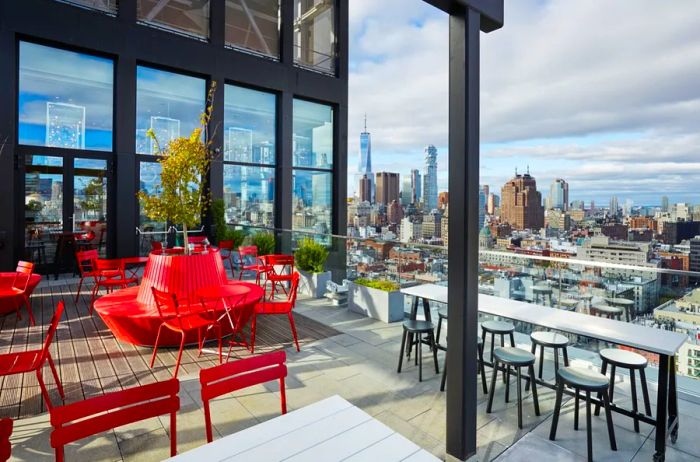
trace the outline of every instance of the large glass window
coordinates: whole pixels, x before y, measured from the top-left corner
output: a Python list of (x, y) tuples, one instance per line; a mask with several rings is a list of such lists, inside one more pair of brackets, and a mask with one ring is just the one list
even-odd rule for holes
[[(155, 221), (145, 215), (139, 201), (139, 228), (141, 231), (139, 243), (140, 254), (147, 254), (151, 249), (151, 242), (156, 241), (161, 242), (166, 240), (167, 223)], [(162, 169), (160, 163), (154, 162), (139, 162), (139, 190), (143, 191), (149, 194), (154, 194), (160, 190), (160, 178)]]
[(295, 0), (295, 10), (296, 14), (294, 26), (295, 34), (295, 62), (299, 65), (323, 72), (335, 74), (336, 64), (335, 12), (335, 0)]
[(51, 263), (56, 253), (57, 236), (63, 232), (63, 201), (64, 189), (63, 158), (50, 156), (31, 155), (26, 157), (25, 184), (25, 254), (24, 258), (39, 265), (47, 265)]
[(279, 14), (280, 0), (226, 0), (226, 23), (225, 36), (226, 44), (233, 47), (240, 48), (276, 58), (279, 58), (279, 29), (280, 25)]
[(154, 129), (158, 144), (162, 147), (179, 136), (188, 136), (193, 129), (199, 126), (200, 116), (203, 111), (206, 97), (206, 83), (204, 79), (168, 72), (147, 67), (139, 66), (137, 70), (137, 101), (136, 152), (142, 154), (157, 154), (157, 145), (146, 134), (148, 129)]
[(113, 60), (26, 42), (20, 42), (18, 117), (19, 144), (75, 149), (99, 150), (112, 151), (113, 115)]
[(264, 92), (233, 85), (225, 85), (224, 122), (224, 197), (226, 212), (226, 218), (228, 223), (270, 227), (274, 226), (275, 171), (271, 166), (276, 164), (276, 94)]
[(209, 0), (137, 0), (137, 16), (139, 21), (146, 24), (201, 38), (209, 38), (209, 23), (210, 9)]
[(293, 107), (293, 163), (294, 167), (293, 178), (293, 192), (294, 196), (293, 213), (293, 229), (327, 233), (332, 232), (332, 170), (334, 149), (333, 130), (333, 108), (326, 105), (295, 99)]
[(74, 160), (73, 229), (76, 232), (82, 233), (83, 239), (104, 256), (107, 233), (107, 161), (99, 159), (78, 159)]
[(58, 1), (75, 5), (91, 9), (102, 11), (107, 13), (116, 15), (118, 10), (118, 0), (58, 0)]

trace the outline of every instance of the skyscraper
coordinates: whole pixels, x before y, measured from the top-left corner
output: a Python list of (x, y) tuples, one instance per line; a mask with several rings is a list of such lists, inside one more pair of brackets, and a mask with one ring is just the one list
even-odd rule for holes
[(423, 184), (423, 196), (424, 208), (429, 211), (437, 208), (438, 202), (437, 179), (437, 150), (435, 146), (430, 145), (425, 148), (425, 162)]
[(617, 196), (612, 196), (610, 200), (609, 208), (610, 210), (610, 214), (613, 216), (617, 216), (619, 211), (619, 205)]
[(417, 204), (421, 201), (422, 197), (422, 184), (420, 171), (417, 169), (413, 169), (410, 176), (411, 180), (411, 203)]
[(372, 181), (368, 174), (363, 174), (359, 181), (358, 190), (358, 194), (360, 202), (367, 202), (371, 203)]
[(528, 169), (528, 173), (521, 175), (516, 172), (515, 177), (510, 180), (502, 187), (501, 202), (501, 217), (502, 221), (509, 224), (515, 229), (530, 229), (534, 230), (541, 229), (544, 225), (544, 211), (541, 194), (537, 190), (535, 178), (530, 175)]
[(568, 211), (569, 195), (569, 188), (568, 184), (565, 180), (558, 178), (553, 181), (550, 187), (549, 200), (549, 208), (554, 209), (558, 209), (564, 211)]
[(481, 186), (479, 192), (479, 227), (480, 229), (484, 227), (486, 210), (486, 191), (488, 190), (488, 186)]
[[(357, 179), (356, 184), (359, 184), (359, 180), (363, 175), (367, 175), (372, 183), (373, 183), (374, 177), (372, 172), (371, 151), (371, 136), (367, 129), (367, 118), (365, 114), (364, 125), (364, 130), (360, 135), (360, 139), (359, 160), (357, 170)], [(374, 183), (372, 185), (372, 191), (374, 188)]]
[(399, 183), (400, 179), (398, 173), (384, 172), (378, 172), (376, 175), (376, 193), (375, 198), (377, 204), (388, 205), (394, 201), (399, 202)]
[(669, 210), (669, 198), (666, 196), (662, 196), (661, 201), (661, 211), (664, 212), (668, 212)]
[(401, 186), (401, 205), (405, 207), (412, 203), (413, 192), (412, 183), (412, 175), (404, 175)]

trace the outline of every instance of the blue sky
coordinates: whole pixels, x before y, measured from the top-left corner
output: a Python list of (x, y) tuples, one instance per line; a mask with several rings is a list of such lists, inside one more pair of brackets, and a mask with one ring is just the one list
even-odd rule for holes
[[(554, 178), (563, 177), (570, 183), (571, 198), (606, 204), (612, 194), (640, 205), (657, 205), (664, 194), (673, 201), (700, 202), (700, 94), (700, 1), (675, 0), (673, 9), (656, 0), (630, 0), (573, 2), (566, 0), (506, 0), (506, 27), (482, 37), (481, 179), (497, 192), (517, 168), (522, 172), (529, 166), (543, 192)], [(349, 172), (356, 168), (364, 112), (368, 113), (368, 126), (372, 136), (374, 169), (405, 173), (412, 168), (422, 168), (424, 145), (433, 144), (439, 148), (440, 190), (447, 189), (448, 24), (446, 15), (418, 0), (353, 0), (350, 4), (350, 115)]]

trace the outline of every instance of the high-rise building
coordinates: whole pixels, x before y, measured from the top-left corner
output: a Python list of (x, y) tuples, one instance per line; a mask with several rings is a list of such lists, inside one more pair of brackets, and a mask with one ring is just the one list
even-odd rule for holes
[(431, 212), (423, 215), (422, 230), (422, 237), (426, 239), (430, 239), (434, 237), (440, 237), (441, 233), (441, 222), (442, 216), (440, 212), (436, 210), (432, 210)]
[(438, 208), (442, 210), (446, 208), (449, 202), (449, 193), (446, 191), (444, 191), (439, 193), (438, 198)]
[(412, 180), (411, 175), (404, 175), (401, 186), (401, 205), (406, 206), (412, 203)]
[(372, 181), (368, 174), (364, 174), (359, 178), (358, 192), (359, 202), (366, 202), (371, 203), (372, 193)]
[(536, 182), (535, 178), (530, 175), (529, 172), (523, 175), (516, 173), (515, 177), (510, 180), (502, 187), (500, 215), (502, 221), (509, 224), (515, 229), (521, 230), (524, 229), (541, 229), (544, 225), (544, 208), (542, 205), (542, 200), (541, 193), (537, 191)]
[(489, 215), (493, 215), (496, 213), (496, 209), (499, 207), (500, 203), (500, 197), (497, 195), (493, 193), (489, 193), (488, 197), (487, 198), (487, 204), (486, 208), (487, 212)]
[[(364, 174), (367, 175), (373, 183), (374, 176), (372, 172), (371, 151), (371, 135), (367, 129), (367, 118), (365, 114), (364, 126), (364, 130), (360, 135), (360, 139), (359, 160), (357, 170), (357, 185)], [(374, 184), (372, 184), (372, 190), (374, 190)]]
[(425, 163), (423, 179), (423, 198), (424, 208), (429, 211), (438, 207), (437, 175), (437, 148), (431, 144), (425, 148)]
[(549, 200), (549, 209), (558, 209), (564, 211), (568, 211), (569, 195), (569, 188), (568, 184), (565, 180), (558, 178), (553, 181), (550, 187)]
[(387, 219), (390, 224), (398, 224), (402, 220), (404, 215), (403, 213), (403, 209), (400, 203), (394, 200), (387, 207)]
[(661, 211), (664, 212), (668, 212), (669, 210), (669, 198), (666, 196), (662, 196), (661, 201)]
[(619, 204), (617, 196), (612, 196), (610, 200), (609, 209), (610, 215), (613, 216), (617, 216), (619, 212)]
[(689, 267), (690, 271), (700, 272), (700, 236), (696, 236), (696, 237), (690, 240), (690, 254), (689, 258), (690, 260)]
[(422, 184), (420, 171), (417, 169), (413, 169), (410, 176), (411, 180), (411, 203), (416, 204), (420, 203), (422, 199)]
[(486, 198), (488, 186), (481, 186), (479, 192), (479, 229), (484, 228), (486, 209)]
[(398, 173), (384, 172), (378, 172), (376, 175), (376, 189), (375, 198), (377, 204), (388, 205), (393, 201), (399, 202), (399, 188), (400, 178)]
[(445, 208), (441, 223), (441, 237), (443, 241), (443, 245), (446, 247), (448, 246), (449, 230), (449, 203)]

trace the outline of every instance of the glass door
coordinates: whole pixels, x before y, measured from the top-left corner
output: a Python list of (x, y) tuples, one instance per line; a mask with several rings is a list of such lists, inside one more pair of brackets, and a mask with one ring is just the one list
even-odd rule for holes
[(75, 158), (74, 163), (73, 200), (72, 218), (71, 222), (72, 230), (77, 235), (77, 243), (82, 247), (98, 250), (100, 257), (106, 257), (107, 227), (107, 161), (103, 159), (87, 159)]

